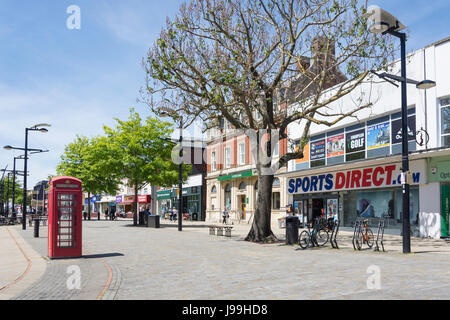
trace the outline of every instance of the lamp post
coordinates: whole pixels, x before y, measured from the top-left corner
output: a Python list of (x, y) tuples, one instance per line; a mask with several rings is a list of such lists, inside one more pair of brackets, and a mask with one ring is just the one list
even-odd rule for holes
[(20, 159), (24, 159), (23, 156), (17, 156), (19, 157), (14, 157), (13, 170), (13, 175), (12, 198), (12, 214), (15, 218), (16, 215), (15, 210), (15, 186), (16, 168), (16, 160)]
[(9, 199), (10, 183), (10, 176), (11, 172), (8, 172), (7, 177), (7, 184), (6, 201), (6, 217), (10, 216), (9, 215)]
[(379, 74), (372, 72), (381, 78), (386, 80), (395, 85), (395, 84), (385, 78), (401, 82), (401, 113), (402, 135), (402, 166), (401, 170), (402, 196), (402, 225), (403, 253), (411, 253), (410, 236), (410, 195), (409, 182), (407, 177), (409, 172), (408, 145), (407, 107), (407, 83), (415, 84), (418, 89), (428, 89), (434, 87), (436, 83), (429, 80), (425, 80), (420, 82), (406, 78), (406, 34), (401, 32), (405, 27), (400, 23), (398, 19), (379, 7), (375, 6), (370, 6), (365, 15), (368, 19), (369, 30), (373, 33), (389, 34), (400, 39), (401, 53), (401, 77), (385, 73)]
[(183, 204), (182, 187), (183, 161), (182, 162), (183, 156), (183, 150), (182, 146), (183, 138), (182, 132), (183, 126), (183, 120), (182, 116), (177, 114), (174, 110), (162, 108), (161, 109), (160, 115), (165, 116), (169, 116), (175, 119), (179, 118), (180, 122), (179, 123), (180, 135), (179, 140), (180, 148), (179, 155), (180, 159), (179, 168), (179, 184), (178, 191), (178, 195), (177, 193), (179, 206), (178, 211), (178, 231), (182, 231), (182, 214)]
[(22, 229), (26, 231), (26, 223), (27, 205), (26, 207), (27, 199), (27, 155), (28, 151), (43, 151), (38, 149), (28, 149), (28, 131), (39, 131), (43, 133), (49, 132), (45, 127), (50, 127), (50, 124), (42, 123), (44, 124), (38, 124), (33, 126), (29, 128), (25, 128), (25, 148), (14, 148), (10, 146), (5, 146), (5, 149), (13, 149), (24, 150), (24, 169), (25, 175), (24, 173), (23, 192), (23, 204), (22, 209), (23, 213), (22, 220)]

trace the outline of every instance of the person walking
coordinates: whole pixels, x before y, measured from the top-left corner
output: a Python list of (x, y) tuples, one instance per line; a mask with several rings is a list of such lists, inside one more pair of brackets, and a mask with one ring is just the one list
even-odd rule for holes
[(227, 219), (229, 215), (228, 214), (227, 209), (225, 208), (222, 213), (223, 220), (222, 223), (225, 224), (226, 224)]
[(109, 208), (105, 209), (105, 220), (107, 220), (109, 215), (108, 209)]

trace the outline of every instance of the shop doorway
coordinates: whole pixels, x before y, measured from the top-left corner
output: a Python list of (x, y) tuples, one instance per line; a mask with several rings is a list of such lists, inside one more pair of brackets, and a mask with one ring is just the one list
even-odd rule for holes
[(322, 198), (315, 198), (313, 199), (312, 200), (312, 215), (311, 220), (314, 222), (316, 218), (319, 218), (323, 213), (324, 215), (324, 199)]
[(239, 209), (239, 213), (237, 214), (241, 215), (237, 218), (240, 220), (245, 220), (246, 210), (246, 195), (239, 195), (238, 198)]

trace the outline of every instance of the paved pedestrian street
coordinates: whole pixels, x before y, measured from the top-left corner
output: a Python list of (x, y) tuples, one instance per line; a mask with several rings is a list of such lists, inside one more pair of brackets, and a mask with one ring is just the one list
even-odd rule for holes
[[(4, 245), (0, 247), (1, 261), (0, 299), (83, 299), (163, 299), (248, 300), (371, 299), (450, 299), (450, 244), (442, 240), (421, 239), (413, 238), (412, 249), (414, 253), (406, 255), (401, 253), (401, 238), (397, 236), (386, 236), (386, 253), (370, 250), (354, 251), (351, 245), (351, 233), (342, 231), (337, 239), (341, 249), (332, 249), (328, 243), (326, 247), (303, 250), (297, 245), (285, 245), (283, 241), (274, 244), (254, 244), (243, 240), (250, 226), (245, 223), (234, 226), (231, 238), (209, 235), (208, 222), (183, 222), (183, 232), (178, 231), (176, 222), (162, 221), (159, 229), (132, 226), (132, 220), (102, 221), (83, 221), (83, 257), (76, 259), (59, 259), (51, 260), (47, 258), (47, 227), (41, 226), (39, 238), (34, 238), (32, 227), (22, 231), (20, 226), (0, 226), (0, 236)], [(273, 230), (280, 240), (284, 240), (285, 230), (274, 226)]]

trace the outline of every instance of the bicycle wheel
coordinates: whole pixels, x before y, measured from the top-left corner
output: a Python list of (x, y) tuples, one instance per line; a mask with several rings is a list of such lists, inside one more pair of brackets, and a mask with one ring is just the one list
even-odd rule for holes
[(362, 232), (360, 232), (356, 235), (355, 242), (356, 248), (359, 250), (361, 250), (363, 242), (363, 236)]
[(328, 232), (324, 229), (320, 229), (316, 234), (316, 242), (318, 246), (323, 246), (328, 242), (329, 236)]
[(370, 230), (372, 229), (367, 229), (366, 234), (366, 242), (369, 248), (373, 248), (372, 247), (374, 243), (374, 236), (372, 231)]
[(302, 249), (305, 249), (309, 247), (311, 239), (310, 238), (310, 234), (305, 230), (306, 231), (302, 231), (299, 236), (298, 241), (299, 244)]

